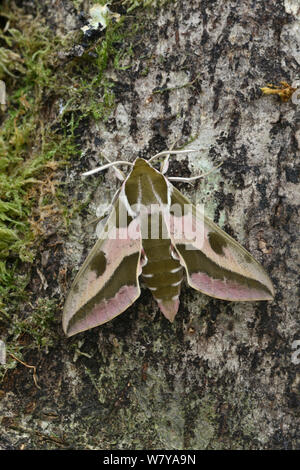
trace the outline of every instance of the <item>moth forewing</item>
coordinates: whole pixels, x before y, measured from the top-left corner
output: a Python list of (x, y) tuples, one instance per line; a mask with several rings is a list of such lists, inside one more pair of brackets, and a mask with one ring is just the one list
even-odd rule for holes
[[(126, 310), (140, 295), (140, 289), (138, 279), (140, 272), (141, 240), (137, 220), (131, 220), (128, 226), (120, 225), (119, 218), (121, 202), (118, 200), (98, 240), (89, 254), (74, 280), (65, 304), (63, 315), (63, 330), (69, 336), (105, 323)], [(131, 232), (135, 234), (134, 238), (130, 236)]]
[[(200, 225), (203, 229), (203, 233), (188, 245), (183, 241), (173, 239), (181, 261), (186, 269), (188, 283), (194, 288), (210, 296), (226, 300), (252, 301), (257, 300), (271, 300), (274, 296), (274, 291), (272, 283), (262, 266), (238, 243), (208, 218), (201, 213)], [(175, 187), (172, 193), (172, 202), (182, 204), (190, 203)], [(197, 211), (195, 206), (192, 212), (197, 227)]]

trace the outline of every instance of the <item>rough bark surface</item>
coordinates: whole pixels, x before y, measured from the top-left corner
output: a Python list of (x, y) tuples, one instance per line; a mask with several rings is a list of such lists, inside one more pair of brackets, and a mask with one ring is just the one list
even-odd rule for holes
[[(133, 159), (138, 156), (147, 158), (162, 150), (187, 144), (200, 150), (195, 156), (176, 158), (170, 166), (170, 174), (185, 176), (209, 169), (221, 162), (223, 166), (207, 178), (192, 186), (178, 186), (192, 201), (205, 203), (207, 213), (223, 228), (240, 242), (264, 265), (274, 283), (276, 294), (275, 302), (239, 303), (222, 302), (202, 295), (184, 285), (182, 290), (180, 311), (172, 325), (162, 316), (149, 291), (143, 290), (140, 299), (123, 314), (105, 325), (69, 339), (65, 338), (58, 323), (59, 342), (47, 355), (32, 355), (32, 361), (37, 367), (40, 389), (36, 388), (28, 369), (19, 367), (6, 379), (2, 395), (3, 435), (2, 448), (36, 448), (163, 449), (294, 449), (299, 447), (299, 377), (292, 347), (293, 341), (300, 339), (299, 322), (299, 300), (300, 108), (291, 101), (284, 103), (275, 96), (262, 96), (259, 87), (282, 80), (291, 83), (300, 72), (300, 4), (298, 0), (252, 2), (197, 0), (177, 0), (143, 13), (138, 19), (145, 24), (136, 37), (133, 66), (124, 70), (108, 70), (107, 75), (115, 83), (116, 107), (108, 123), (90, 123), (81, 129), (82, 159), (67, 172), (68, 198), (81, 198), (76, 189), (82, 170), (92, 168), (102, 161), (100, 153), (112, 159)], [(74, 221), (60, 259), (55, 259), (57, 269), (68, 268), (68, 286), (95, 240), (94, 226), (85, 226), (99, 205), (107, 206), (118, 185), (112, 170), (85, 184), (85, 191), (92, 194), (88, 215), (84, 212)], [(56, 2), (57, 26), (64, 32), (78, 26), (69, 2)], [(67, 288), (61, 285), (62, 304)], [(54, 14), (48, 8), (44, 15)]]

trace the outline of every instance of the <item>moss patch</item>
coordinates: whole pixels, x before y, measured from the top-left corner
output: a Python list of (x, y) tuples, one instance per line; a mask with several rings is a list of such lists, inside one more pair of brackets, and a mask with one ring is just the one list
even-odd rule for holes
[[(114, 83), (106, 77), (105, 70), (112, 64), (116, 70), (129, 67), (132, 54), (131, 38), (136, 33), (137, 27), (132, 20), (127, 18), (124, 7), (119, 21), (110, 21), (105, 30), (91, 37), (84, 37), (78, 17), (78, 28), (65, 35), (59, 33), (54, 20), (46, 24), (40, 6), (31, 15), (11, 1), (5, 1), (0, 16), (0, 79), (6, 83), (6, 104), (0, 111), (1, 130), (0, 137), (0, 334), (6, 343), (8, 350), (12, 350), (22, 358), (28, 347), (19, 341), (23, 334), (31, 337), (30, 348), (40, 348), (52, 344), (50, 322), (39, 324), (39, 302), (46, 302), (48, 310), (51, 306), (53, 316), (59, 300), (47, 298), (47, 285), (42, 289), (32, 290), (33, 271), (38, 274), (36, 282), (44, 284), (43, 275), (36, 261), (51, 234), (63, 236), (71, 217), (83, 206), (82, 202), (68, 201), (59, 173), (63, 167), (80, 158), (80, 143), (82, 122), (86, 126), (90, 120), (107, 120), (115, 105)], [(83, 8), (83, 2), (73, 2), (77, 13)], [(53, 272), (53, 278), (57, 279), (58, 273)], [(56, 246), (57, 240), (52, 240), (52, 246)]]

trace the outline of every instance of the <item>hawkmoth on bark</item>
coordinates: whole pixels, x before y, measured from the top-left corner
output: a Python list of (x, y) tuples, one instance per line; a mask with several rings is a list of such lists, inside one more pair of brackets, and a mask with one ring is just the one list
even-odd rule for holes
[[(185, 178), (166, 178), (167, 163), (159, 172), (152, 165), (152, 161), (156, 156), (168, 154), (163, 152), (147, 160), (138, 157), (133, 163), (127, 162), (109, 163), (85, 174), (91, 174), (122, 163), (132, 166), (129, 176), (123, 178), (122, 186), (113, 201), (111, 213), (98, 240), (86, 259), (74, 280), (66, 301), (63, 314), (63, 328), (66, 334), (70, 336), (105, 323), (126, 310), (140, 295), (140, 276), (152, 293), (161, 311), (172, 323), (179, 308), (179, 298), (182, 281), (185, 273), (189, 286), (209, 296), (230, 301), (246, 301), (273, 300), (274, 292), (272, 282), (260, 264), (238, 243), (201, 212), (178, 190), (171, 184), (171, 180), (189, 181)], [(181, 153), (173, 151), (168, 153)]]

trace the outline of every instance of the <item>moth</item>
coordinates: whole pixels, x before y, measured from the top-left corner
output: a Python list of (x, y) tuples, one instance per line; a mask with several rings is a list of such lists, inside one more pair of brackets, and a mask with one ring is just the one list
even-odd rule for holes
[[(173, 322), (179, 307), (179, 297), (184, 274), (191, 287), (209, 296), (229, 301), (246, 301), (273, 300), (274, 290), (270, 279), (262, 267), (244, 248), (209, 219), (178, 190), (172, 185), (171, 181), (192, 181), (200, 177), (184, 178), (166, 177), (169, 155), (187, 151), (168, 151), (156, 155), (149, 160), (138, 158), (133, 163), (120, 161), (108, 163), (99, 168), (86, 173), (88, 175), (121, 164), (131, 165), (131, 170), (126, 178), (118, 169), (119, 178), (123, 179), (122, 185), (113, 200), (109, 217), (99, 238), (75, 278), (65, 303), (63, 314), (63, 328), (66, 335), (70, 336), (105, 323), (125, 311), (140, 295), (140, 278), (151, 291), (161, 311), (169, 321)], [(152, 162), (155, 158), (167, 155), (160, 172), (152, 166)]]

